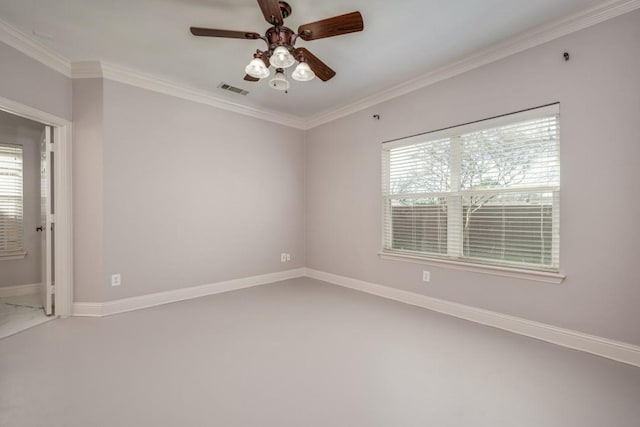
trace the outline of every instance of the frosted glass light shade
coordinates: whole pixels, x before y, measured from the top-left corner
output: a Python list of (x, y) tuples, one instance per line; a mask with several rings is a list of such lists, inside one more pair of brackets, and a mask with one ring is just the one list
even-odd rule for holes
[(254, 58), (247, 66), (244, 71), (249, 75), (255, 78), (264, 78), (269, 76), (270, 72), (265, 63), (259, 58)]
[(311, 80), (315, 77), (315, 73), (314, 73), (306, 62), (301, 62), (294, 71), (291, 76), (295, 80), (304, 82)]
[(287, 68), (294, 64), (295, 60), (294, 58), (285, 47), (279, 45), (274, 51), (270, 59), (271, 64), (275, 67), (280, 68)]
[(283, 91), (287, 90), (290, 86), (290, 84), (286, 79), (285, 74), (281, 71), (277, 71), (274, 77), (270, 82), (270, 86), (275, 89), (278, 90)]

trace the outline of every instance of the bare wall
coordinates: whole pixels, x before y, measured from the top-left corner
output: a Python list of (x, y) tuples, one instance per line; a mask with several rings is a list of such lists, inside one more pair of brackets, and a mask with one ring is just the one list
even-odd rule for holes
[[(280, 271), (304, 266), (304, 147), (302, 131), (111, 81), (104, 80), (104, 146), (103, 169), (104, 272), (101, 292), (96, 289), (83, 291), (81, 301), (110, 300)], [(110, 276), (116, 273), (122, 274), (122, 286), (110, 287)], [(281, 264), (279, 254), (284, 251), (291, 253), (293, 261)]]
[[(309, 131), (306, 136), (306, 233), (307, 267), (415, 292), (640, 345), (640, 312), (637, 308), (640, 292), (637, 267), (640, 250), (640, 198), (636, 197), (640, 173), (637, 162), (640, 157), (640, 56), (637, 49), (640, 36), (640, 12), (636, 11), (387, 102)], [(383, 141), (560, 101), (561, 105), (561, 269), (568, 277), (560, 286), (380, 259), (377, 254), (381, 248), (380, 145)], [(422, 269), (431, 270), (431, 284), (421, 282)], [(562, 55), (565, 50), (571, 53), (571, 61), (565, 62)], [(381, 121), (372, 120), (372, 114), (380, 114)]]
[[(63, 75), (9, 46), (0, 41), (0, 96), (71, 121), (72, 88), (71, 79)], [(2, 263), (2, 275), (0, 275), (0, 286), (7, 286), (17, 284), (38, 283), (40, 279), (40, 255), (39, 236), (33, 236), (31, 230), (36, 228), (35, 221), (40, 222), (39, 215), (39, 165), (36, 166), (37, 177), (33, 179), (29, 171), (25, 177), (25, 191), (31, 191), (37, 186), (37, 209), (32, 210), (29, 206), (25, 206), (25, 237), (28, 253), (24, 261), (6, 261)], [(31, 161), (31, 156), (35, 155), (35, 162), (39, 164), (39, 147), (36, 143), (32, 151), (30, 147), (25, 154), (26, 167), (30, 167)], [(25, 137), (30, 140), (33, 136), (31, 131), (26, 130), (26, 122), (22, 122), (23, 128), (19, 132), (19, 137)], [(25, 203), (33, 204), (30, 195), (25, 194)], [(16, 130), (4, 129), (11, 134)], [(32, 219), (31, 215), (37, 215), (36, 219)], [(36, 138), (39, 142), (39, 133)]]
[(0, 287), (41, 283), (41, 237), (35, 228), (41, 224), (40, 213), (40, 141), (44, 126), (33, 121), (0, 111), (0, 143), (14, 144), (23, 146), (23, 211), (24, 243), (27, 254), (23, 259), (13, 260), (0, 260)]
[(104, 120), (103, 107), (103, 80), (98, 78), (91, 79), (74, 79), (73, 84), (73, 201), (74, 241), (74, 301), (102, 301), (103, 295), (102, 281), (104, 268), (103, 233), (104, 214), (103, 199), (103, 124)]
[(0, 96), (29, 106), (68, 120), (72, 119), (72, 86), (71, 79), (63, 75), (9, 46), (0, 41), (0, 91)]

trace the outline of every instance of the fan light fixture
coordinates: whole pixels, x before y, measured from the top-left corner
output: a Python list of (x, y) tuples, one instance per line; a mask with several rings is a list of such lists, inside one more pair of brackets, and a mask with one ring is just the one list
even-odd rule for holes
[(290, 82), (286, 78), (284, 74), (284, 70), (282, 68), (278, 68), (274, 77), (269, 83), (271, 87), (275, 89), (280, 91), (284, 91), (288, 90), (290, 86)]
[(315, 73), (311, 69), (309, 65), (305, 62), (300, 62), (292, 74), (291, 77), (295, 80), (303, 82), (312, 80), (315, 76)]
[(272, 64), (276, 69), (276, 73), (273, 79), (270, 80), (269, 85), (276, 90), (285, 91), (289, 89), (290, 83), (286, 78), (285, 73), (285, 69), (292, 66), (297, 60), (299, 63), (291, 75), (294, 80), (304, 82), (314, 79), (316, 75), (307, 62), (303, 52), (296, 51), (297, 58), (292, 55), (287, 47), (283, 46), (277, 46), (269, 56), (269, 52), (263, 52), (259, 50), (254, 54), (254, 58), (250, 62), (245, 68), (246, 74), (255, 79), (262, 79), (267, 77), (271, 74), (269, 68)]
[(244, 71), (249, 75), (255, 78), (261, 79), (269, 76), (270, 72), (268, 68), (262, 59), (258, 58), (254, 58), (247, 66)]
[(307, 42), (315, 40), (344, 35), (364, 30), (364, 23), (361, 13), (356, 11), (301, 25), (295, 31), (284, 24), (284, 20), (292, 15), (292, 7), (285, 0), (256, 0), (266, 21), (270, 26), (263, 35), (256, 32), (238, 31), (200, 27), (190, 27), (190, 31), (194, 36), (252, 40), (263, 40), (267, 47), (263, 50), (258, 49), (250, 63), (245, 68), (244, 81), (256, 82), (270, 76), (269, 68), (273, 65), (276, 71), (275, 76), (269, 81), (269, 85), (276, 90), (287, 91), (290, 85), (285, 73), (286, 69), (298, 63), (291, 75), (292, 79), (303, 82), (312, 80), (317, 76), (321, 81), (326, 82), (335, 76), (336, 72), (309, 51), (304, 47), (295, 47), (295, 43), (299, 38)]
[(287, 68), (293, 65), (295, 61), (295, 59), (290, 53), (286, 47), (282, 46), (278, 46), (273, 52), (270, 60), (273, 65), (278, 68)]

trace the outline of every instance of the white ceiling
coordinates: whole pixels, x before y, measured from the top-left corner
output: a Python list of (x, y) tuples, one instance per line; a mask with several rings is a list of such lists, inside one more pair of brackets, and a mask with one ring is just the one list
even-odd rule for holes
[[(244, 68), (255, 50), (264, 48), (264, 41), (193, 37), (188, 28), (194, 26), (257, 32), (263, 34), (268, 27), (255, 0), (0, 0), (0, 17), (8, 24), (73, 62), (100, 60), (208, 92), (246, 106), (303, 117), (308, 117), (351, 103), (429, 72), (529, 30), (604, 3), (600, 0), (406, 0), (402, 1), (374, 0), (288, 0), (294, 11), (284, 24), (295, 30), (301, 24), (357, 10), (364, 16), (364, 32), (308, 42), (299, 39), (297, 46), (305, 46), (336, 71), (336, 77), (325, 83), (318, 79), (305, 83), (293, 81), (288, 94), (272, 90), (265, 81), (254, 83), (244, 81)], [(216, 89), (221, 81), (249, 90), (249, 95), (243, 96)]]

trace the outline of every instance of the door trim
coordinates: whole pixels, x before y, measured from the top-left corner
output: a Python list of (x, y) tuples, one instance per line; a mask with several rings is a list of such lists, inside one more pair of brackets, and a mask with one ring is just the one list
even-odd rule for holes
[(34, 108), (0, 96), (0, 110), (32, 120), (53, 127), (54, 139), (54, 150), (56, 162), (54, 170), (54, 197), (56, 225), (55, 254), (55, 316), (66, 317), (72, 315), (73, 289), (73, 245), (72, 198), (72, 123), (67, 120)]

